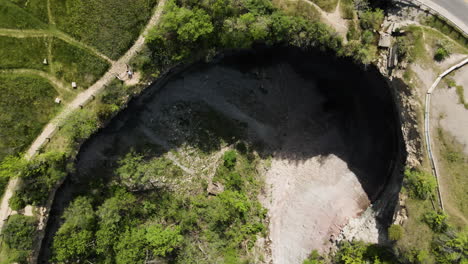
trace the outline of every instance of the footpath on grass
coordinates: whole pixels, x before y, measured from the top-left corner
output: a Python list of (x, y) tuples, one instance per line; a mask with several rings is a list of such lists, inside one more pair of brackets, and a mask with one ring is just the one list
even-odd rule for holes
[[(155, 12), (146, 26), (143, 32), (138, 38), (134, 44), (118, 61), (112, 62), (110, 68), (99, 80), (86, 90), (76, 96), (74, 100), (68, 104), (62, 112), (47, 124), (41, 134), (36, 139), (26, 153), (24, 158), (31, 159), (35, 155), (48, 139), (52, 137), (58, 128), (58, 124), (64, 120), (75, 110), (82, 107), (104, 89), (112, 80), (116, 78), (114, 75), (124, 73), (127, 69), (127, 65), (134, 56), (144, 47), (145, 41), (145, 37), (150, 28), (154, 27), (159, 21), (166, 2), (166, 0), (161, 0), (158, 4)], [(13, 212), (9, 206), (8, 202), (18, 185), (20, 179), (14, 178), (10, 180), (0, 205), (0, 230)], [(3, 29), (0, 29), (0, 35), (12, 32), (7, 32)], [(46, 208), (47, 212), (50, 208)]]
[(76, 40), (68, 35), (58, 30), (24, 30), (10, 29), (0, 28), (0, 36), (14, 37), (17, 38), (40, 37), (54, 36), (72, 45), (82, 48), (91, 52), (97, 56), (103, 59), (112, 64), (114, 61), (110, 59), (110, 58), (103, 54), (95, 48), (87, 45), (81, 42)]

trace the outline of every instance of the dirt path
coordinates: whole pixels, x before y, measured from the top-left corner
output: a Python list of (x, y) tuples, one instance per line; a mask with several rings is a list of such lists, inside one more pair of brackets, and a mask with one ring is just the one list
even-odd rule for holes
[(64, 41), (72, 45), (82, 48), (91, 52), (97, 56), (105, 60), (110, 63), (115, 63), (110, 58), (103, 54), (95, 48), (78, 41), (66, 34), (60, 31), (56, 30), (24, 30), (8, 29), (0, 28), (0, 36), (5, 36), (19, 38), (38, 37), (42, 37), (53, 36), (59, 38)]
[[(149, 21), (143, 32), (134, 44), (118, 61), (114, 62), (109, 70), (105, 74), (105, 75), (85, 91), (77, 95), (75, 99), (57, 116), (46, 125), (44, 129), (24, 155), (27, 159), (31, 159), (48, 138), (52, 137), (56, 131), (58, 122), (67, 118), (71, 112), (86, 104), (93, 96), (102, 91), (107, 84), (112, 80), (115, 79), (115, 73), (121, 73), (126, 71), (126, 65), (134, 55), (144, 47), (145, 36), (151, 28), (158, 23), (167, 0), (161, 0), (155, 12)], [(0, 229), (1, 229), (11, 213), (8, 202), (18, 184), (18, 179), (12, 179), (9, 183), (2, 200), (0, 211)], [(3, 28), (0, 31), (0, 35), (6, 32)]]
[(55, 25), (55, 22), (53, 18), (51, 9), (50, 0), (47, 0), (47, 6), (48, 16), (49, 24)]
[(320, 14), (324, 21), (323, 22), (330, 26), (337, 31), (338, 34), (345, 40), (346, 40), (346, 36), (348, 31), (347, 22), (347, 20), (346, 20), (341, 17), (340, 8), (340, 1), (338, 1), (337, 6), (334, 12), (330, 13), (324, 11), (318, 6), (314, 3), (308, 0), (304, 0), (304, 1), (313, 6), (318, 10)]
[(67, 97), (73, 95), (73, 92), (66, 88), (67, 86), (61, 81), (54, 76), (49, 73), (43, 71), (31, 69), (10, 69), (6, 70), (0, 70), (0, 73), (13, 74), (25, 74), (36, 75), (44, 78), (48, 80), (54, 87), (60, 95)]

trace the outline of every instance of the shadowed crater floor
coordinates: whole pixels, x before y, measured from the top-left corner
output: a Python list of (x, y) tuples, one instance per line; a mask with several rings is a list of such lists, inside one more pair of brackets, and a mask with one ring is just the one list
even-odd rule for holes
[(241, 140), (249, 143), (262, 158), (272, 163), (264, 173), (265, 186), (260, 199), (269, 212), (269, 250), (274, 263), (301, 263), (313, 248), (326, 249), (330, 235), (336, 234), (349, 219), (357, 216), (380, 197), (392, 175), (401, 144), (400, 127), (391, 92), (378, 71), (371, 67), (365, 70), (349, 61), (318, 52), (305, 52), (291, 48), (268, 48), (234, 53), (212, 63), (198, 63), (171, 77), (166, 82), (157, 84), (150, 88), (82, 147), (76, 164), (77, 172), (69, 177), (57, 193), (40, 258), (44, 263), (49, 257), (53, 235), (61, 224), (60, 218), (64, 209), (74, 197), (87, 192), (96, 177), (108, 178), (112, 177), (107, 168), (131, 149), (142, 149), (147, 145), (157, 146), (159, 153), (169, 153), (172, 161), (190, 175), (198, 175), (204, 165), (204, 160), (191, 158), (186, 149), (198, 150), (208, 155), (220, 152), (223, 148)]

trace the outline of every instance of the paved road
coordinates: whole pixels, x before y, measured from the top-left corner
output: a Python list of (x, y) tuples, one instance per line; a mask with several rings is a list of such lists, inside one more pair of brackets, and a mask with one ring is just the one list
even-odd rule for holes
[(465, 31), (466, 34), (468, 34), (468, 0), (419, 0), (419, 1), (432, 8), (438, 12), (443, 16), (455, 23), (458, 26)]

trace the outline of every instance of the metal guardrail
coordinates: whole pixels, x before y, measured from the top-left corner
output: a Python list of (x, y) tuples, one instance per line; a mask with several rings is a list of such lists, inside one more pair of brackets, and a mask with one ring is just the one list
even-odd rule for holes
[(432, 172), (436, 180), (437, 184), (437, 192), (441, 209), (444, 211), (444, 206), (440, 189), (439, 180), (439, 175), (437, 164), (434, 157), (431, 144), (430, 127), (430, 108), (431, 96), (433, 92), (442, 79), (453, 71), (463, 66), (468, 63), (468, 58), (465, 58), (464, 60), (457, 64), (453, 66), (438, 76), (438, 77), (433, 84), (428, 90), (426, 94), (425, 101), (424, 127), (425, 131), (424, 130), (426, 144), (428, 155), (431, 165)]
[[(412, 5), (414, 5), (423, 10), (426, 11), (432, 15), (436, 16), (439, 18), (441, 18), (447, 23), (454, 28), (461, 34), (466, 38), (468, 38), (468, 32), (467, 32), (463, 29), (457, 25), (457, 23), (448, 18), (435, 9), (428, 5), (418, 0), (392, 0), (395, 2), (400, 2)], [(421, 8), (424, 7), (426, 8)]]

